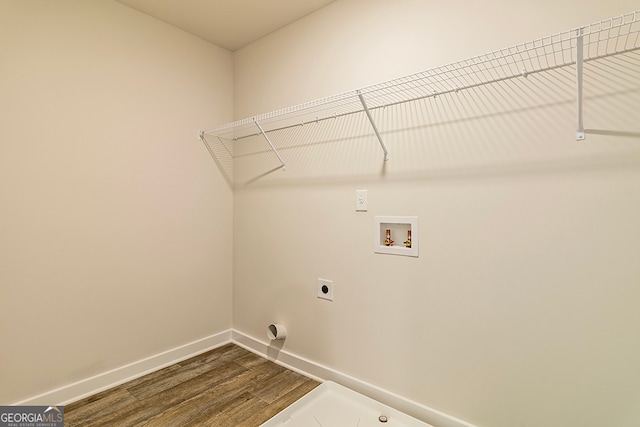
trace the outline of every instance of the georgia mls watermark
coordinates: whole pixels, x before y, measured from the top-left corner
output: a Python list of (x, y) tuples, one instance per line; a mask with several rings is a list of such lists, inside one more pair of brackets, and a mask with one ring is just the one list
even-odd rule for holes
[(0, 427), (64, 427), (64, 407), (52, 406), (0, 406)]

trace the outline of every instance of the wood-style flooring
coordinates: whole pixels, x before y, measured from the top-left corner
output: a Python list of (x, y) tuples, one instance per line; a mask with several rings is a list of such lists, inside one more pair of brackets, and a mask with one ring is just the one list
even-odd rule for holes
[(65, 427), (96, 427), (101, 426), (134, 427), (183, 427), (188, 426), (257, 427), (316, 387), (319, 383), (258, 356), (234, 344), (228, 344), (92, 396), (64, 406)]

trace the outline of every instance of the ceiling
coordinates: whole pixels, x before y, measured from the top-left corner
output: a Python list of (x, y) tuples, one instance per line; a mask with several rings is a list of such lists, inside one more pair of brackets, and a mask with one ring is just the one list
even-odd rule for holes
[(198, 36), (230, 51), (235, 51), (335, 1), (336, 0), (115, 0), (121, 3)]

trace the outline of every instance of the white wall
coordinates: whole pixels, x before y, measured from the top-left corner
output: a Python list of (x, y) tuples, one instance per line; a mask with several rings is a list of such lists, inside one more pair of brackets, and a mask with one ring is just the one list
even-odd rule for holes
[[(234, 203), (234, 330), (265, 341), (266, 325), (274, 321), (286, 323), (289, 333), (283, 349), (480, 426), (629, 427), (640, 424), (640, 376), (637, 371), (640, 288), (640, 143), (638, 73), (629, 72), (635, 90), (614, 94), (607, 78), (589, 68), (585, 127), (595, 130), (584, 143), (576, 143), (572, 77), (561, 73), (556, 81), (538, 77), (465, 93), (466, 103), (449, 96), (433, 102), (434, 125), (421, 130), (386, 134), (391, 159), (385, 166), (375, 139), (307, 145), (302, 141), (282, 151), (288, 169), (258, 177), (268, 168), (247, 156), (237, 158)], [(236, 119), (339, 93), (561, 31), (630, 11), (636, 6), (629, 1), (599, 2), (450, 2), (362, 0), (342, 0), (235, 53)], [(373, 215), (419, 215), (421, 251), (418, 259), (373, 254)], [(317, 277), (335, 280), (335, 301), (331, 304), (316, 298)], [(354, 212), (355, 189), (369, 190), (369, 211)], [(509, 103), (515, 93), (528, 98), (514, 103), (522, 109), (478, 118)], [(471, 111), (472, 120), (453, 120)], [(608, 94), (597, 98), (596, 89)]]
[(28, 1), (1, 0), (0, 5), (0, 293), (0, 404), (13, 403), (228, 329), (231, 325), (232, 192), (197, 136), (197, 129), (232, 119), (233, 89), (233, 59), (231, 53), (110, 0)]

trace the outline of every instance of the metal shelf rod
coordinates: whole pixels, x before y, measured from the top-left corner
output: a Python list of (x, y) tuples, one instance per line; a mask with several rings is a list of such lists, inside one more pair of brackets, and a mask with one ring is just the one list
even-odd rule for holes
[[(381, 108), (385, 108), (435, 97), (452, 93), (457, 93), (461, 91), (510, 80), (524, 77), (522, 73), (513, 75), (463, 86), (458, 86), (450, 89), (424, 95), (398, 101), (386, 103), (380, 106), (368, 107), (369, 111), (377, 110)], [(297, 127), (343, 117), (351, 115), (365, 112), (365, 109), (355, 109), (350, 111), (314, 119), (307, 122), (297, 123), (270, 129), (264, 132), (268, 133), (290, 129)], [(527, 72), (527, 75), (531, 75), (561, 68), (575, 64), (574, 62), (568, 64), (564, 64)], [(233, 139), (237, 141), (246, 138), (255, 137), (261, 133), (253, 133), (234, 138)]]
[[(526, 76), (522, 73), (520, 73), (504, 77), (467, 85), (454, 87), (452, 89), (440, 91), (436, 94), (431, 93), (424, 95), (383, 104), (379, 106), (369, 107), (370, 111), (416, 101), (466, 90), (520, 78), (536, 74), (555, 70), (570, 66), (576, 65), (576, 61), (571, 62), (539, 69), (527, 71)], [(355, 109), (350, 111), (318, 118), (305, 122), (273, 128), (265, 131), (267, 133), (286, 130), (305, 125), (343, 117), (355, 114), (363, 113), (364, 109)], [(594, 56), (582, 60), (583, 64), (589, 62), (603, 59), (609, 57), (632, 52), (640, 48), (630, 48), (611, 53)], [(259, 135), (262, 133), (252, 133), (237, 137), (228, 139), (241, 140)], [(204, 133), (213, 132), (215, 128), (203, 131)], [(369, 92), (374, 94), (374, 91)]]
[[(268, 137), (269, 133), (356, 114), (365, 113), (387, 157), (387, 150), (371, 114), (373, 110), (408, 103), (527, 76), (552, 70), (575, 66), (575, 82), (577, 117), (576, 140), (585, 139), (583, 119), (583, 81), (584, 65), (591, 61), (598, 60), (614, 55), (627, 54), (640, 49), (640, 10), (629, 13), (592, 24), (495, 51), (465, 60), (404, 77), (348, 92), (226, 124), (202, 131), (201, 133), (232, 141), (263, 135), (285, 169), (285, 163)], [(255, 122), (260, 133), (253, 132), (251, 122)], [(366, 102), (374, 104), (370, 108)], [(295, 123), (296, 118), (302, 119)]]

